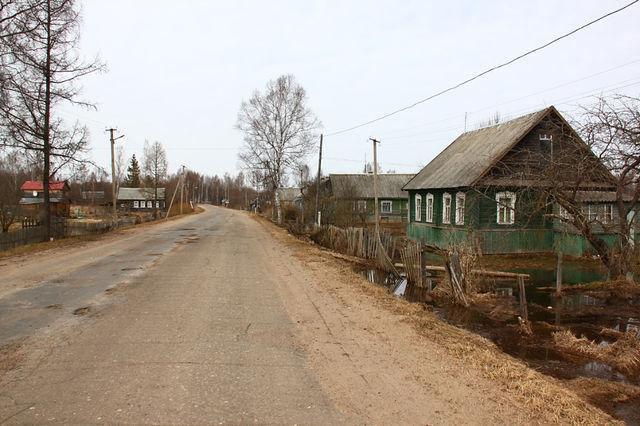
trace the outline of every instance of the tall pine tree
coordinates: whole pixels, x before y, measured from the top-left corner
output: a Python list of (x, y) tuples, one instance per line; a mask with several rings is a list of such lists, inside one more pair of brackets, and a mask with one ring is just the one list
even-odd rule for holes
[(125, 181), (126, 187), (139, 188), (140, 186), (140, 169), (139, 164), (134, 154), (131, 159), (130, 164), (127, 170), (127, 175)]

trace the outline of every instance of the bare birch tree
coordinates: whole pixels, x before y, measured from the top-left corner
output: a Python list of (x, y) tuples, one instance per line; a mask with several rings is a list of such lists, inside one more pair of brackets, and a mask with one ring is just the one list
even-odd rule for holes
[(157, 218), (158, 202), (158, 190), (160, 183), (167, 179), (168, 163), (165, 149), (160, 142), (156, 141), (152, 143), (146, 140), (144, 145), (143, 172), (146, 179), (153, 189), (154, 198), (153, 202), (154, 210), (154, 218)]
[(76, 0), (15, 0), (15, 5), (22, 12), (12, 15), (11, 22), (4, 26), (0, 44), (2, 63), (2, 100), (0, 104), (0, 122), (3, 132), (2, 144), (28, 151), (35, 151), (42, 159), (42, 176), (44, 200), (45, 239), (51, 235), (51, 220), (49, 182), (58, 170), (68, 164), (83, 160), (82, 156), (88, 149), (88, 130), (77, 122), (70, 126), (54, 113), (56, 106), (67, 104), (91, 108), (95, 106), (80, 99), (79, 79), (103, 69), (103, 64), (97, 59), (86, 62), (79, 56), (78, 47), (80, 18)]
[(273, 199), (277, 214), (278, 223), (282, 223), (282, 213), (277, 189), (281, 187), (287, 173), (297, 170), (314, 148), (315, 132), (321, 125), (308, 106), (306, 91), (296, 81), (292, 75), (285, 75), (268, 82), (263, 92), (256, 91), (250, 99), (242, 102), (236, 126), (244, 135), (244, 145), (239, 155), (240, 160), (249, 170), (261, 172), (265, 178), (274, 194)]

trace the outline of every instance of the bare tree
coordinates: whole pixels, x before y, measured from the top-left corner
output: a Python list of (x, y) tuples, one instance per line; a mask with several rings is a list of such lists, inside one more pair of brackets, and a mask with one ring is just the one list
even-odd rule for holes
[(103, 64), (97, 59), (87, 62), (80, 57), (77, 49), (78, 45), (80, 16), (75, 0), (20, 0), (13, 3), (25, 6), (21, 13), (12, 15), (11, 22), (5, 28), (11, 28), (1, 36), (2, 68), (2, 100), (0, 104), (0, 122), (3, 132), (2, 144), (28, 151), (34, 151), (41, 155), (44, 201), (45, 239), (51, 234), (51, 219), (49, 185), (51, 177), (65, 165), (82, 160), (82, 154), (88, 150), (87, 128), (77, 122), (70, 126), (54, 114), (55, 107), (63, 103), (92, 108), (92, 104), (80, 99), (79, 79), (103, 69)]
[(315, 132), (321, 125), (307, 105), (307, 96), (305, 90), (297, 83), (292, 75), (285, 75), (268, 82), (263, 92), (256, 91), (249, 101), (242, 101), (236, 127), (244, 134), (244, 145), (238, 157), (249, 170), (262, 172), (274, 194), (273, 198), (277, 213), (278, 223), (282, 223), (282, 213), (278, 195), (276, 190), (281, 187), (287, 173), (295, 170), (313, 150)]
[(158, 196), (158, 186), (167, 178), (168, 163), (165, 149), (160, 142), (156, 141), (152, 143), (145, 141), (144, 148), (143, 171), (146, 179), (152, 186), (154, 193), (154, 218), (157, 218)]
[(0, 232), (7, 232), (11, 226), (19, 216), (19, 202), (21, 194), (20, 186), (22, 182), (28, 178), (28, 174), (27, 165), (22, 161), (18, 152), (14, 151), (8, 153), (4, 156), (0, 157)]
[[(534, 221), (541, 217), (554, 221), (554, 231), (569, 234), (579, 234), (589, 243), (613, 279), (628, 276), (632, 269), (636, 216), (640, 207), (638, 202), (640, 195), (640, 99), (617, 96), (609, 99), (601, 98), (595, 105), (583, 107), (580, 119), (572, 126), (560, 117), (548, 121), (545, 128), (541, 128), (536, 143), (523, 144), (521, 149), (503, 158), (493, 177), (497, 181), (505, 181), (512, 186), (520, 186), (519, 200), (528, 200), (521, 203), (521, 213), (527, 216), (529, 221)], [(505, 210), (512, 207), (505, 205)]]

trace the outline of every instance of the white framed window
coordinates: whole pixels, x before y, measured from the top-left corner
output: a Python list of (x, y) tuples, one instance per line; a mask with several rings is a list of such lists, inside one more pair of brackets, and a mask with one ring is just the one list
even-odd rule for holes
[(158, 208), (159, 210), (160, 206), (160, 201), (156, 201), (156, 208)]
[(450, 224), (451, 222), (451, 209), (452, 199), (451, 194), (447, 193), (443, 193), (443, 203), (442, 222), (446, 224)]
[(139, 207), (139, 203), (136, 199), (134, 202), (133, 200), (133, 207), (134, 209), (138, 209)]
[(455, 220), (456, 225), (464, 225), (465, 211), (465, 205), (466, 197), (465, 193), (459, 192), (456, 195), (456, 201)]
[(512, 192), (507, 191), (503, 192), (496, 193), (497, 211), (497, 223), (507, 225), (515, 223), (515, 209), (516, 195)]
[(590, 222), (597, 221), (598, 217), (597, 206), (591, 204), (587, 204), (582, 206), (581, 210), (584, 217)]
[(357, 200), (356, 203), (356, 211), (359, 213), (365, 213), (367, 209), (367, 204), (366, 200)]
[(392, 213), (392, 201), (386, 200), (382, 201), (381, 202), (381, 213), (385, 214), (389, 214)]
[(613, 204), (605, 204), (604, 206), (604, 210), (603, 219), (604, 223), (612, 223), (613, 221)]
[(569, 213), (563, 206), (559, 205), (558, 206), (558, 214), (561, 218), (566, 220), (570, 219), (570, 215)]
[(426, 222), (431, 223), (433, 223), (433, 216), (434, 198), (433, 194), (429, 193), (426, 196)]
[(147, 201), (147, 208), (153, 208), (153, 201)]
[(415, 221), (421, 221), (422, 219), (421, 215), (422, 205), (422, 199), (421, 195), (417, 194), (415, 196)]

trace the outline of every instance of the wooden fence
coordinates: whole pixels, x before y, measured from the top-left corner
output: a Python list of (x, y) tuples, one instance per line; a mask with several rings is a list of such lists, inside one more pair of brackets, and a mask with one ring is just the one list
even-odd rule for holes
[(386, 256), (382, 255), (378, 250), (377, 245), (377, 238), (374, 230), (365, 228), (341, 228), (331, 225), (323, 227), (313, 234), (312, 238), (319, 244), (330, 249), (347, 255), (366, 259), (375, 260), (380, 268), (386, 270), (393, 267), (391, 260), (399, 258), (399, 254), (400, 244), (399, 239), (386, 232), (380, 232), (380, 242)]
[[(51, 237), (56, 239), (105, 233), (115, 228), (132, 223), (131, 221), (124, 218), (118, 221), (115, 225), (111, 222), (78, 222), (66, 221), (52, 224), (51, 231)], [(6, 233), (0, 233), (0, 251), (8, 250), (19, 246), (36, 243), (44, 241), (45, 235), (45, 228), (42, 224), (37, 226), (29, 226), (13, 231)]]

